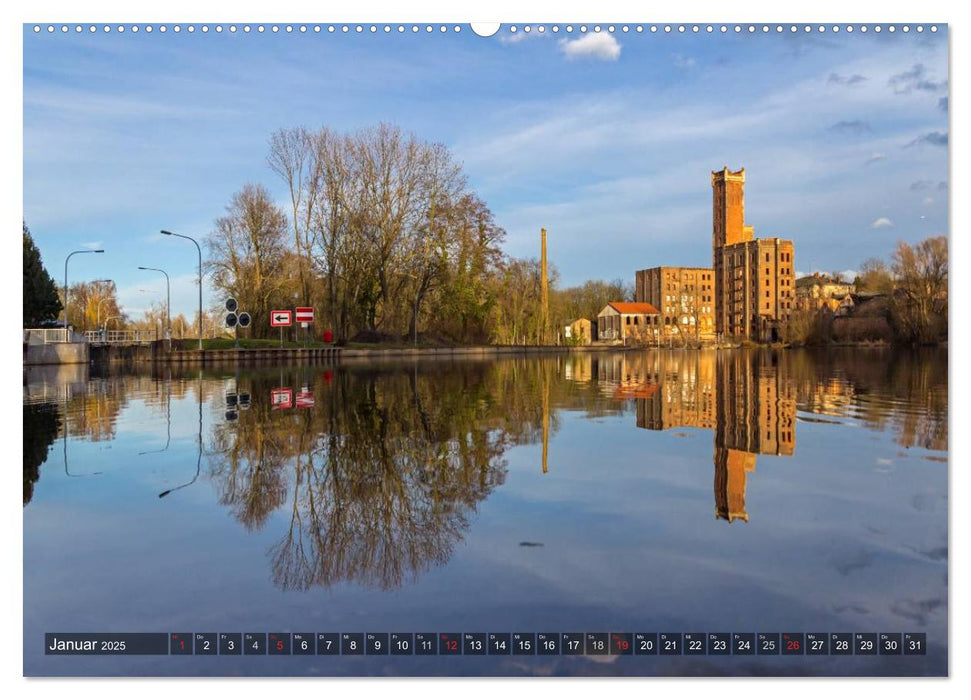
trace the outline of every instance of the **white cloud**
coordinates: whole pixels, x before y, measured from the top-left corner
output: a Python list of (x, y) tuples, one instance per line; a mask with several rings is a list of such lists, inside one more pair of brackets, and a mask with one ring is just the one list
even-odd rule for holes
[(881, 153), (874, 153), (866, 160), (866, 165), (868, 165), (885, 159), (886, 158), (885, 154)]
[(606, 32), (589, 33), (575, 40), (564, 39), (560, 43), (560, 49), (568, 59), (581, 58), (591, 58), (601, 60), (617, 60), (621, 52), (621, 46), (614, 36)]
[(103, 249), (103, 241), (98, 241), (92, 241), (83, 243), (80, 245), (84, 248), (92, 250)]
[(882, 228), (893, 227), (894, 225), (890, 219), (886, 217), (878, 217), (870, 226), (870, 228), (877, 229)]

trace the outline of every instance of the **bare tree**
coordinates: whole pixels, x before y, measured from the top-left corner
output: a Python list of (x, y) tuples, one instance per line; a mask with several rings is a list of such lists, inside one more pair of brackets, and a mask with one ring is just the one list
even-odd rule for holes
[(947, 335), (948, 293), (948, 242), (946, 236), (927, 238), (914, 246), (899, 241), (893, 256), (892, 268), (896, 279), (896, 290), (892, 297), (891, 312), (897, 333), (903, 340), (919, 343), (934, 343)]
[(207, 239), (210, 255), (209, 267), (214, 285), (237, 299), (241, 309), (249, 312), (253, 320), (253, 336), (265, 338), (269, 331), (269, 314), (273, 300), (286, 285), (287, 281), (282, 272), (286, 247), (284, 240), (287, 227), (287, 216), (274, 204), (267, 189), (261, 185), (246, 184), (233, 198), (227, 209), (227, 214), (216, 221), (215, 228)]
[(319, 142), (327, 139), (329, 133), (326, 129), (316, 134), (303, 127), (277, 130), (270, 138), (270, 151), (267, 161), (271, 169), (280, 176), (287, 186), (291, 205), (290, 219), (294, 238), (294, 250), (297, 254), (298, 292), (303, 303), (312, 303), (312, 276), (311, 267), (313, 238), (312, 225), (315, 209), (323, 187), (322, 163)]

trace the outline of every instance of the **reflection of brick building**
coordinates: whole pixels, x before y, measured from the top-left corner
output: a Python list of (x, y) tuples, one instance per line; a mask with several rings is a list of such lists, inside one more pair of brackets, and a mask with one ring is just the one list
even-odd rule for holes
[(755, 239), (753, 227), (745, 225), (744, 208), (745, 169), (733, 173), (727, 168), (712, 173), (711, 179), (713, 194), (713, 265), (715, 284), (715, 328), (717, 332), (736, 340), (771, 341), (780, 339), (782, 327), (793, 309), (794, 293), (793, 245), (791, 241), (775, 238)]
[(658, 309), (664, 337), (707, 338), (714, 336), (714, 271), (710, 268), (661, 266), (635, 272), (635, 301), (649, 303)]
[(697, 353), (654, 353), (646, 358), (647, 366), (645, 376), (649, 382), (658, 385), (659, 390), (647, 400), (636, 402), (637, 426), (644, 429), (661, 430), (677, 427), (715, 428), (716, 409), (715, 351), (701, 351)]
[(795, 391), (788, 355), (766, 351), (721, 353), (717, 351), (701, 351), (696, 353), (660, 352), (623, 360), (615, 370), (616, 381), (638, 386), (638, 393), (614, 394), (618, 398), (636, 398), (636, 419), (638, 428), (662, 430), (678, 427), (714, 429), (715, 502), (717, 518), (748, 521), (745, 499), (747, 473), (755, 471), (757, 454), (790, 456), (794, 453), (796, 408)]
[(784, 366), (788, 358), (786, 354), (744, 352), (718, 355), (717, 376), (717, 416), (716, 445), (758, 454), (793, 455), (795, 440), (795, 393), (791, 376)]
[(748, 523), (748, 515), (745, 504), (747, 474), (755, 470), (756, 454), (716, 446), (714, 456), (714, 491), (716, 507), (716, 517), (731, 522), (738, 518)]

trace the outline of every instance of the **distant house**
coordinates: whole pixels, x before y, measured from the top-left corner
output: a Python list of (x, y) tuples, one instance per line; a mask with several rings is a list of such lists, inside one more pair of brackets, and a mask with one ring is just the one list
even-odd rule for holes
[(564, 327), (564, 336), (568, 344), (587, 345), (591, 344), (593, 340), (593, 324), (587, 319), (581, 318), (574, 321), (569, 325)]
[(842, 300), (855, 292), (855, 286), (851, 283), (837, 281), (826, 275), (817, 272), (811, 275), (796, 279), (795, 288), (796, 308), (805, 309), (812, 309), (827, 308), (835, 313), (839, 310)]
[(852, 294), (846, 294), (839, 302), (838, 306), (835, 312), (836, 316), (848, 316), (853, 314), (855, 303)]
[(609, 302), (598, 315), (598, 340), (608, 342), (619, 342), (624, 344), (657, 342), (660, 333), (658, 309), (651, 304), (644, 302)]

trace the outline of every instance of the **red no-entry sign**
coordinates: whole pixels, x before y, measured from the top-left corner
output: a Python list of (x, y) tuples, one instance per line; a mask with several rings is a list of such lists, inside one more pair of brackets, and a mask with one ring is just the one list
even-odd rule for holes
[(314, 319), (314, 311), (313, 307), (295, 307), (295, 320), (299, 323), (313, 323)]
[(314, 408), (315, 402), (313, 392), (307, 387), (303, 387), (301, 391), (297, 393), (296, 400), (296, 404), (297, 408)]

